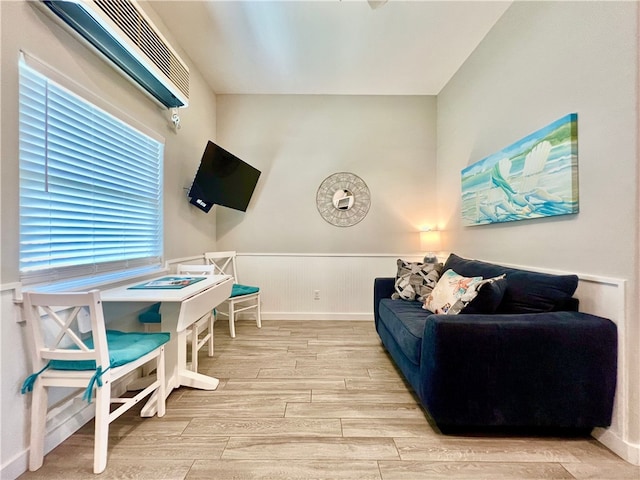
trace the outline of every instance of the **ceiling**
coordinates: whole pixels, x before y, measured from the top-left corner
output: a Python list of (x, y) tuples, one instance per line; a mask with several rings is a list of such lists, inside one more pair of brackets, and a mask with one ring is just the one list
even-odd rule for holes
[(219, 94), (309, 94), (362, 95), (437, 95), (464, 62), (512, 2), (508, 1), (422, 1), (388, 0), (374, 8), (365, 0), (287, 1), (152, 1), (150, 5), (169, 29), (173, 37), (194, 63), (214, 91)]

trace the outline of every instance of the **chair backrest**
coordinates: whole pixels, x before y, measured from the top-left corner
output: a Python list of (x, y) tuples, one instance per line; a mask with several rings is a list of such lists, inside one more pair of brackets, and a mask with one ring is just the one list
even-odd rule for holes
[(217, 274), (232, 275), (234, 283), (239, 283), (236, 265), (236, 251), (225, 251), (223, 252), (205, 252), (204, 257), (207, 264), (214, 266)]
[[(93, 290), (88, 292), (48, 293), (24, 292), (23, 297), (24, 316), (31, 336), (33, 363), (34, 369), (41, 369), (51, 360), (80, 361), (93, 360), (98, 365), (109, 365), (109, 356), (103, 310), (99, 290)], [(88, 315), (90, 322), (91, 330), (90, 334), (82, 334), (79, 323)], [(88, 345), (86, 341), (92, 339), (93, 345)]]
[(215, 265), (189, 264), (179, 264), (176, 269), (176, 273), (182, 275), (194, 275), (207, 276), (214, 275), (219, 273)]

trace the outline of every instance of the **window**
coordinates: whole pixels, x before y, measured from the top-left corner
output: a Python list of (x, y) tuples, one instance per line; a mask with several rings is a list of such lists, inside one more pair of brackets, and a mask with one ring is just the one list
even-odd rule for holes
[(52, 81), (25, 63), (21, 61), (19, 93), (20, 217), (20, 275), (24, 284), (79, 277), (160, 264), (162, 256), (162, 167), (164, 145)]

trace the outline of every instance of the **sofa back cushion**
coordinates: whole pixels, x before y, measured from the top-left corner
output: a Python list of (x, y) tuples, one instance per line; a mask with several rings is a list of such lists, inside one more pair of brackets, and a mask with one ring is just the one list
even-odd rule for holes
[(493, 281), (487, 283), (482, 286), (478, 292), (478, 295), (462, 310), (461, 314), (492, 314), (496, 312), (503, 300), (507, 285), (506, 277), (499, 276), (501, 277), (493, 277)]
[(571, 298), (578, 286), (578, 277), (574, 275), (556, 275), (523, 270), (480, 261), (466, 259), (451, 253), (444, 266), (443, 271), (451, 269), (464, 276), (481, 276), (485, 278), (495, 277), (502, 274), (506, 274), (506, 288), (502, 299), (495, 313), (537, 313), (570, 309), (573, 304)]

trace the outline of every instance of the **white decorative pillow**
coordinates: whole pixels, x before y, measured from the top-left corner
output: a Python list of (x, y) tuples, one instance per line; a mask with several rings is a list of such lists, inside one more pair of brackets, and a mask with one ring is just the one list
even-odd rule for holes
[(435, 287), (430, 294), (426, 297), (423, 308), (437, 314), (446, 314), (453, 315), (457, 314), (470, 302), (477, 296), (479, 287), (484, 284), (483, 277), (479, 276), (475, 277), (464, 277), (449, 269), (442, 274)]

